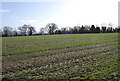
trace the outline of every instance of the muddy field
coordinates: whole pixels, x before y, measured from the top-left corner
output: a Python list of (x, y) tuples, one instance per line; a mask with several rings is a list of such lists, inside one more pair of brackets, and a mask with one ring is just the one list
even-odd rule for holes
[(38, 79), (43, 80), (58, 80), (62, 79), (66, 80), (75, 79), (104, 79), (108, 80), (109, 79), (113, 79), (117, 80), (120, 79), (118, 76), (119, 76), (118, 71), (119, 70), (118, 63), (118, 34), (116, 33), (113, 34), (111, 33), (107, 34), (81, 34), (61, 35), (53, 35), (37, 36), (33, 36), (13, 37), (4, 37), (2, 38), (3, 42), (2, 45), (3, 49), (2, 60), (2, 73), (3, 79), (15, 80), (19, 79), (20, 80), (27, 80), (25, 79), (34, 80)]

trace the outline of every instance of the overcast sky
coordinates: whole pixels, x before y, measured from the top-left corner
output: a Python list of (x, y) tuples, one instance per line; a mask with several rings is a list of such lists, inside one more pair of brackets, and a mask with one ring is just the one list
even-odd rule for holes
[(14, 2), (16, 1), (8, 2), (6, 1), (6, 2), (2, 2), (2, 9), (0, 9), (0, 13), (2, 13), (2, 25), (5, 26), (10, 26), (17, 29), (18, 26), (22, 26), (24, 24), (29, 24), (33, 26), (35, 26), (36, 29), (38, 29), (41, 27), (45, 27), (46, 24), (51, 22), (55, 23), (60, 27), (58, 28), (63, 27), (69, 26), (71, 27), (77, 25), (90, 25), (95, 24), (100, 25), (104, 23), (108, 23), (107, 24), (111, 23), (115, 26), (119, 25), (118, 24), (118, 1), (120, 0), (66, 0), (52, 1), (50, 0), (37, 2), (29, 0), (30, 2)]

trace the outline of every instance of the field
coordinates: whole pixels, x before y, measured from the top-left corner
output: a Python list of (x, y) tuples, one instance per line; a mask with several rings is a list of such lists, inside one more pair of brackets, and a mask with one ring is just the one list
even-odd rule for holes
[(54, 80), (65, 79), (63, 80), (78, 79), (116, 79), (116, 80), (120, 79), (118, 76), (119, 76), (118, 71), (119, 70), (118, 65), (118, 35), (119, 34), (115, 33), (103, 34), (76, 34), (56, 35), (51, 35), (33, 36), (29, 36), (9, 37), (3, 37), (2, 40), (2, 52), (3, 50), (2, 59), (2, 77), (5, 79), (12, 79), (10, 80), (21, 79), (23, 80), (28, 79), (33, 80), (37, 79), (46, 80)]

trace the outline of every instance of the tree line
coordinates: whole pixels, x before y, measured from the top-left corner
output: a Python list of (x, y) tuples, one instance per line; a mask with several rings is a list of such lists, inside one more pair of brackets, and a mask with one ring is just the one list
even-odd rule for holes
[(109, 27), (102, 25), (101, 27), (93, 25), (84, 25), (80, 26), (68, 27), (63, 27), (60, 29), (59, 29), (57, 24), (53, 23), (48, 23), (44, 28), (40, 28), (39, 32), (36, 32), (35, 28), (33, 26), (24, 24), (24, 25), (17, 28), (17, 30), (13, 29), (13, 28), (8, 26), (4, 26), (0, 31), (0, 36), (3, 37), (19, 36), (24, 36), (39, 35), (44, 35), (59, 34), (76, 34), (91, 33), (120, 33), (120, 28), (119, 26), (115, 28), (114, 29), (110, 23), (108, 26)]

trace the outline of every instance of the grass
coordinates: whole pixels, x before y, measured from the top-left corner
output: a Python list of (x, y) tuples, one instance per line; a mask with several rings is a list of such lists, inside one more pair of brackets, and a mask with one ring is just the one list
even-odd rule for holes
[(114, 79), (119, 80), (118, 67), (119, 69), (118, 60), (119, 60), (118, 55), (118, 34), (116, 33), (107, 33), (102, 34), (80, 34), (60, 35), (55, 35), (35, 36), (14, 37), (4, 37), (2, 38), (3, 42), (3, 68), (2, 72), (3, 74), (3, 78), (7, 78), (12, 80), (19, 79), (30, 79), (34, 80), (38, 79), (43, 80), (57, 80), (62, 79), (66, 80), (79, 79), (106, 79)]
[(53, 35), (43, 36), (34, 36), (28, 37), (30, 36), (26, 37), (28, 36), (24, 37), (13, 37), (11, 40), (11, 37), (1, 39), (3, 40), (3, 53), (4, 55), (9, 54), (14, 54), (28, 52), (40, 50), (44, 50), (58, 48), (72, 47), (74, 46), (85, 45), (97, 43), (107, 42), (116, 41), (114, 40), (118, 41), (117, 33), (115, 34), (111, 34), (107, 35), (108, 37), (107, 36), (106, 38), (106, 34), (82, 34), (84, 35), (79, 34), (65, 35), (55, 35), (51, 36)]

